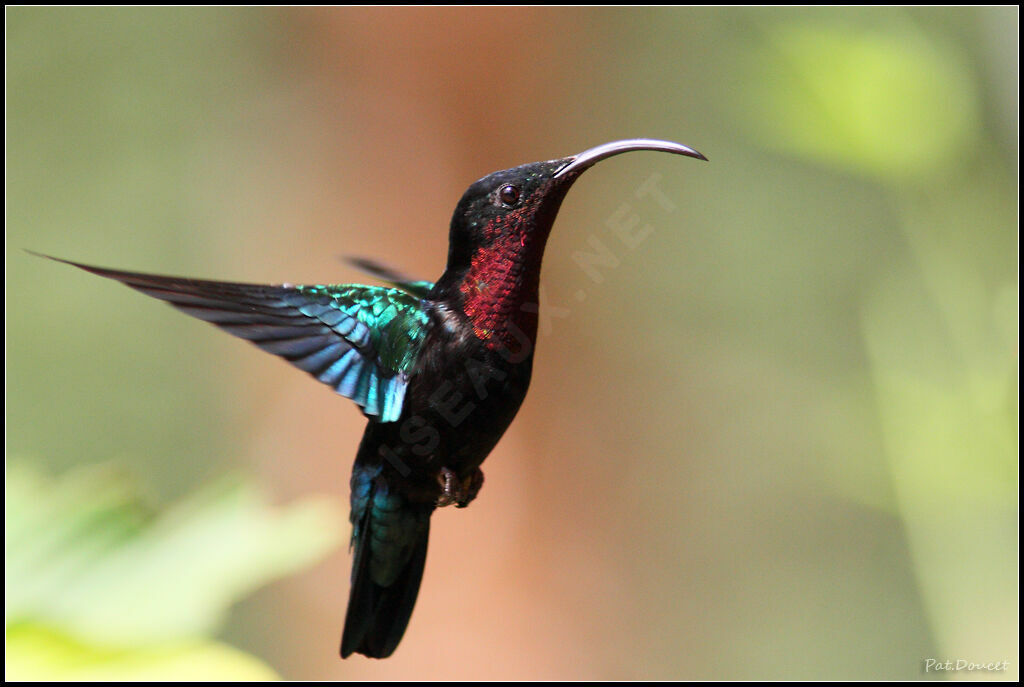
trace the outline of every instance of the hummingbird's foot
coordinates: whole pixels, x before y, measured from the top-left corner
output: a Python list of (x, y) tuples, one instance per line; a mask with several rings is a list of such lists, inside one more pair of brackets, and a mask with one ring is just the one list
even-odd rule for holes
[(462, 496), (456, 504), (456, 508), (464, 508), (475, 499), (483, 484), (484, 480), (484, 475), (481, 469), (477, 466), (467, 479), (463, 481), (463, 486), (464, 490)]
[(439, 477), (442, 493), (436, 503), (437, 507), (442, 507), (454, 505), (459, 508), (464, 508), (476, 497), (484, 481), (483, 473), (479, 468), (475, 468), (469, 476), (461, 480), (456, 473), (446, 467), (442, 467)]

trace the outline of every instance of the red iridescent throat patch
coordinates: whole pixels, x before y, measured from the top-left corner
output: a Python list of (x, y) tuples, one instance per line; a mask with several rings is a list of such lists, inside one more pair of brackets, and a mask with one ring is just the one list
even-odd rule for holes
[(487, 348), (511, 347), (518, 348), (525, 333), (531, 342), (535, 340), (537, 325), (537, 307), (523, 309), (524, 303), (536, 306), (538, 299), (538, 282), (541, 260), (546, 237), (531, 235), (528, 231), (529, 223), (523, 219), (530, 211), (530, 207), (494, 219), (485, 228), (486, 246), (478, 249), (471, 262), (471, 266), (460, 287), (464, 300), (464, 311), (473, 323), (476, 336), (487, 344)]

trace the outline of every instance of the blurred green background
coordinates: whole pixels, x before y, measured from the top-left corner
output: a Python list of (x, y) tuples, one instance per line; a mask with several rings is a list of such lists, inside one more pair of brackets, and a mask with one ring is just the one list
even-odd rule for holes
[[(7, 8), (6, 376), (8, 676), (89, 675), (328, 679), (1016, 679), (1018, 672), (1018, 8), (674, 9), (416, 8), (316, 9), (87, 9)], [(705, 152), (710, 164), (639, 152), (603, 163), (579, 181), (564, 204), (544, 261), (542, 325), (531, 395), (486, 466), (487, 486), (470, 509), (437, 513), (420, 600), (402, 646), (387, 662), (336, 658), (348, 587), (346, 481), (364, 421), (353, 405), (258, 350), (117, 285), (24, 253), (25, 248), (105, 266), (239, 281), (343, 282), (367, 279), (339, 261), (341, 255), (375, 256), (431, 279), (443, 270), (450, 213), (468, 183), (496, 169), (570, 154), (628, 136), (675, 139)], [(1010, 663), (1003, 672), (925, 673), (928, 659)], [(649, 226), (640, 242), (624, 243), (612, 227), (625, 219)], [(596, 277), (580, 264), (601, 248), (615, 257)], [(652, 176), (668, 200), (636, 193)]]

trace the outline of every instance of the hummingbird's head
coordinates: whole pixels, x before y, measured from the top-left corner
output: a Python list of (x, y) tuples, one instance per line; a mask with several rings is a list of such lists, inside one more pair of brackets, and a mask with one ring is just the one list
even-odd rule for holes
[(456, 208), (451, 225), (448, 270), (466, 269), (481, 250), (490, 252), (498, 251), (509, 256), (519, 256), (519, 262), (532, 258), (538, 265), (555, 218), (568, 190), (584, 171), (600, 161), (621, 153), (640, 150), (662, 151), (707, 160), (699, 152), (678, 143), (648, 139), (630, 139), (603, 144), (570, 157), (528, 164), (495, 172), (473, 183), (464, 194)]
[(707, 159), (693, 149), (676, 143), (646, 139), (632, 139), (604, 144), (571, 157), (529, 164), (493, 173), (472, 184), (460, 200), (452, 219), (447, 269), (432, 289), (431, 297), (436, 300), (454, 299), (470, 322), (476, 337), (488, 345), (509, 347), (521, 335), (531, 342), (536, 335), (539, 276), (544, 249), (557, 213), (568, 190), (581, 174), (599, 161), (620, 153), (637, 150), (661, 151)]

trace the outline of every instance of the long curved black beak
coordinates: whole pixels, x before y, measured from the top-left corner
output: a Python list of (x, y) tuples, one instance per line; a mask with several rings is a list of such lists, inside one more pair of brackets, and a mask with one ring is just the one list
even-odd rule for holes
[(683, 155), (706, 161), (706, 157), (699, 152), (687, 146), (675, 142), (652, 139), (627, 139), (603, 144), (587, 150), (570, 158), (568, 163), (554, 174), (552, 178), (557, 178), (577, 172), (581, 172), (600, 161), (619, 154), (632, 151), (645, 150), (665, 152)]

